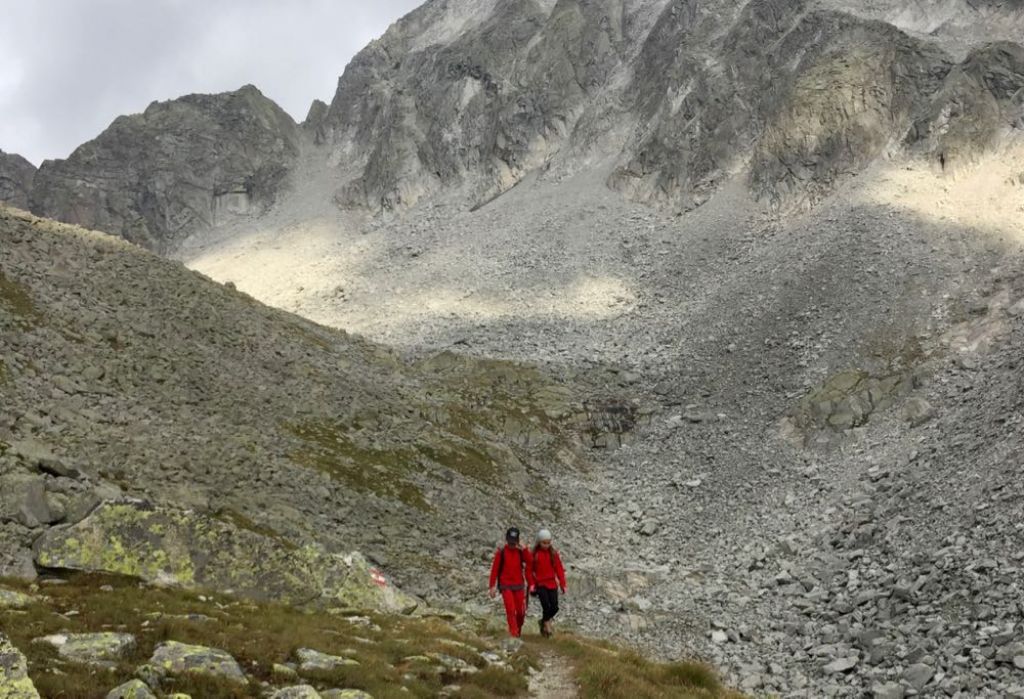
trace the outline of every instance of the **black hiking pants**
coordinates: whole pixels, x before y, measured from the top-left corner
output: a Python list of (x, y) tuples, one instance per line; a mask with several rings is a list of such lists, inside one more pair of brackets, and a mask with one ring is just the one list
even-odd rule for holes
[(559, 593), (557, 589), (550, 589), (540, 586), (536, 587), (537, 596), (541, 604), (543, 614), (541, 622), (542, 624), (554, 618), (557, 614), (559, 610)]

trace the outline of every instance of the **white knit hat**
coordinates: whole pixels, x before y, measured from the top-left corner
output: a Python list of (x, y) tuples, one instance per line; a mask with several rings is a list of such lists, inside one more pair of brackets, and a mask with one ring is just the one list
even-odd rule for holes
[(546, 529), (541, 529), (537, 535), (537, 542), (549, 541), (553, 538), (550, 531)]

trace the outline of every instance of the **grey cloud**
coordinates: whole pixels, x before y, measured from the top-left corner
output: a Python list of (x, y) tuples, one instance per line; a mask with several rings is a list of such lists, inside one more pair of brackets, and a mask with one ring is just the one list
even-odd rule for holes
[(65, 157), (74, 147), (96, 135), (119, 114), (141, 112), (151, 101), (167, 99), (194, 92), (220, 92), (253, 83), (298, 119), (302, 119), (313, 98), (331, 99), (338, 78), (349, 58), (396, 19), (420, 4), (419, 0), (145, 0), (0, 0), (0, 149), (20, 153), (37, 164), (44, 158)]

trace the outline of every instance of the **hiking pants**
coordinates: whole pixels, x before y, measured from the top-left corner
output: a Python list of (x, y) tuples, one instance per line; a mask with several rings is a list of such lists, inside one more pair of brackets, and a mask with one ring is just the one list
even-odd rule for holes
[(502, 589), (501, 592), (505, 608), (509, 632), (512, 637), (519, 637), (522, 631), (522, 627), (526, 617), (526, 608), (527, 602), (525, 589), (512, 590), (510, 589)]
[(536, 592), (542, 607), (543, 614), (541, 622), (542, 624), (552, 619), (558, 614), (559, 608), (559, 591), (555, 588), (550, 589), (537, 585)]

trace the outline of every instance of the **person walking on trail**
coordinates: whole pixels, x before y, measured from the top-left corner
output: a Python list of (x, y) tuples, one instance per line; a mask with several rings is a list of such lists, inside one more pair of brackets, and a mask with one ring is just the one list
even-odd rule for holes
[(542, 607), (542, 618), (539, 623), (542, 636), (548, 637), (552, 635), (552, 620), (559, 612), (559, 589), (563, 595), (566, 591), (566, 581), (564, 568), (558, 551), (553, 548), (551, 531), (543, 529), (538, 533), (537, 541), (532, 554), (532, 576), (535, 587), (535, 593), (539, 599)]
[(489, 594), (493, 599), (500, 590), (504, 604), (509, 632), (512, 637), (521, 637), (527, 606), (527, 592), (533, 590), (532, 567), (532, 557), (529, 548), (520, 544), (520, 533), (517, 527), (511, 527), (506, 532), (505, 545), (497, 549), (490, 573)]

